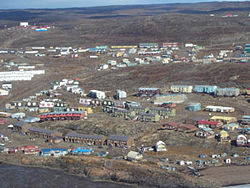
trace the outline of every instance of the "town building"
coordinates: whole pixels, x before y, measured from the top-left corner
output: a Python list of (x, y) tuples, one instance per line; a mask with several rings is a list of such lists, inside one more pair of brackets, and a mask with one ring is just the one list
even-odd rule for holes
[(217, 88), (215, 91), (215, 96), (220, 96), (231, 97), (235, 97), (239, 95), (240, 93), (240, 89), (236, 88)]
[(112, 114), (113, 117), (118, 117), (127, 119), (131, 117), (135, 117), (136, 115), (134, 111), (130, 111), (125, 109), (115, 109)]
[(242, 119), (240, 120), (241, 124), (246, 125), (250, 125), (250, 115), (246, 115), (242, 116)]
[(182, 85), (172, 85), (170, 88), (171, 91), (175, 93), (192, 93), (193, 87), (194, 86)]
[(87, 112), (85, 111), (80, 112), (76, 111), (68, 111), (64, 112), (55, 112), (45, 113), (41, 115), (40, 116), (40, 121), (47, 121), (64, 120), (78, 120), (87, 119)]
[(41, 149), (41, 151), (40, 155), (43, 156), (51, 156), (55, 157), (66, 156), (64, 155), (68, 154), (68, 150), (67, 149), (59, 148), (48, 148), (46, 149)]
[(213, 138), (215, 137), (215, 133), (209, 128), (204, 128), (203, 130), (199, 130), (195, 132), (195, 136), (200, 138), (204, 138), (208, 139)]
[(155, 114), (161, 115), (159, 116), (163, 119), (169, 118), (167, 117), (172, 117), (176, 116), (176, 109), (172, 108), (149, 108), (148, 113)]
[(78, 148), (73, 148), (71, 151), (72, 154), (75, 155), (89, 155), (93, 153), (94, 152), (93, 148), (87, 147), (76, 147)]
[(121, 90), (117, 90), (117, 95), (116, 93), (117, 99), (125, 99), (127, 97), (127, 93), (126, 92)]
[(183, 103), (187, 98), (185, 94), (169, 94), (165, 95), (157, 95), (155, 96), (154, 105), (161, 105), (165, 103), (175, 103), (180, 104), (178, 103)]
[(88, 96), (92, 98), (103, 99), (105, 99), (106, 95), (105, 97), (105, 92), (96, 90), (90, 90), (89, 95)]
[(139, 48), (158, 48), (158, 44), (156, 43), (140, 43), (139, 46)]
[(228, 123), (230, 124), (223, 125), (223, 129), (227, 131), (233, 131), (239, 128), (239, 124), (237, 123)]
[(163, 127), (160, 129), (167, 130), (178, 130), (181, 125), (181, 123), (173, 122), (169, 122), (171, 123), (167, 123), (161, 126)]
[(194, 92), (201, 93), (213, 94), (217, 88), (217, 86), (203, 85), (195, 85), (194, 88)]
[(194, 125), (190, 124), (183, 124), (179, 127), (178, 131), (182, 131), (188, 133), (195, 132), (197, 129), (198, 128)]
[(134, 138), (129, 136), (124, 136), (112, 135), (108, 137), (107, 140), (107, 145), (110, 146), (122, 147), (125, 146), (129, 147), (134, 145)]
[(45, 129), (36, 127), (30, 127), (26, 133), (27, 135), (40, 137), (41, 138), (47, 138), (47, 139), (57, 136), (62, 136), (62, 133), (61, 133), (57, 131)]
[(132, 151), (130, 151), (127, 155), (127, 157), (126, 155), (127, 160), (131, 161), (135, 161), (143, 159), (143, 155), (138, 152)]
[(138, 119), (139, 121), (148, 122), (156, 122), (160, 121), (160, 116), (159, 114), (145, 113), (139, 113), (138, 115)]
[(23, 121), (18, 121), (14, 123), (13, 126), (13, 130), (19, 132), (25, 133), (29, 131), (28, 130), (31, 126), (31, 125)]
[(230, 142), (231, 140), (227, 131), (222, 130), (219, 134), (219, 141), (222, 142)]
[(230, 123), (237, 122), (237, 118), (236, 117), (232, 117), (218, 116), (214, 116), (209, 119), (213, 121), (218, 121), (224, 123)]
[(217, 128), (222, 126), (224, 124), (218, 121), (208, 121), (202, 120), (197, 122), (197, 127), (200, 128), (209, 128), (207, 127), (212, 128)]
[(141, 88), (143, 87), (139, 88), (138, 96), (141, 97), (152, 97), (156, 95), (156, 94), (160, 94), (160, 89), (158, 88)]
[(190, 103), (188, 107), (188, 110), (191, 111), (200, 111), (201, 109), (201, 104), (199, 103)]
[(223, 112), (227, 113), (231, 113), (235, 111), (235, 108), (231, 107), (216, 106), (213, 106), (209, 105), (211, 106), (206, 106), (205, 110), (207, 111), (214, 112), (222, 112), (223, 114)]
[(162, 141), (158, 141), (155, 145), (155, 151), (158, 152), (167, 151), (166, 144)]
[(67, 142), (80, 143), (84, 143), (90, 145), (105, 145), (106, 141), (107, 138), (105, 136), (101, 135), (96, 135), (82, 134), (71, 132), (67, 134), (66, 135), (64, 138), (65, 141)]
[(240, 147), (242, 147), (246, 146), (250, 147), (250, 139), (247, 139), (247, 137), (243, 135), (238, 135), (236, 139), (236, 145)]
[(9, 94), (9, 90), (3, 89), (0, 88), (0, 96), (8, 96)]

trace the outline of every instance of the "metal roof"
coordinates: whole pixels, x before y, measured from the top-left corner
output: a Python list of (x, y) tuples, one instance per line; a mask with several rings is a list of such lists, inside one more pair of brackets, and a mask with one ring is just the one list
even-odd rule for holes
[(128, 136), (122, 136), (116, 135), (112, 135), (108, 137), (108, 140), (119, 141), (127, 142), (130, 137)]
[(45, 149), (41, 149), (42, 154), (43, 153), (47, 153), (55, 151), (54, 152), (56, 151), (59, 152), (66, 152), (69, 150), (62, 148), (47, 148)]
[(100, 135), (94, 135), (82, 134), (71, 132), (69, 133), (65, 136), (70, 137), (74, 137), (88, 139), (101, 140), (106, 136)]
[(28, 129), (29, 131), (42, 133), (49, 134), (54, 134), (56, 131), (45, 129), (40, 128), (36, 127), (32, 127)]
[(14, 126), (19, 127), (21, 127), (26, 124), (26, 123), (22, 121), (18, 121), (14, 123)]

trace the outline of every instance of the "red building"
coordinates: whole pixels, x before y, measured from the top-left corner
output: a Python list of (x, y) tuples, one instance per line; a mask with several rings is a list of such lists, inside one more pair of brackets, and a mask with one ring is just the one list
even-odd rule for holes
[(48, 121), (65, 120), (76, 120), (87, 119), (87, 112), (85, 111), (77, 112), (79, 111), (71, 111), (69, 112), (55, 112), (47, 113), (40, 115), (40, 121)]

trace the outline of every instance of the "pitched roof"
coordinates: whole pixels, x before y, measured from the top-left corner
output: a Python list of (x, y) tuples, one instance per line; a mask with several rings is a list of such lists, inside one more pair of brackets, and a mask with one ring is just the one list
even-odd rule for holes
[(51, 135), (55, 133), (57, 131), (52, 130), (44, 129), (36, 127), (32, 127), (28, 129), (29, 131), (33, 132), (37, 132), (46, 134)]
[(88, 139), (101, 140), (106, 136), (100, 135), (94, 135), (82, 134), (71, 132), (69, 133), (65, 136), (70, 137), (74, 137)]
[(28, 123), (26, 123), (23, 121), (18, 121), (14, 123), (15, 128), (16, 127), (20, 127), (20, 128), (27, 124)]
[(130, 137), (128, 136), (122, 136), (116, 135), (112, 135), (108, 137), (108, 140), (119, 141), (127, 142)]
[(220, 123), (221, 122), (215, 121), (202, 121), (202, 120), (197, 123), (199, 124), (203, 124), (212, 125), (216, 125)]

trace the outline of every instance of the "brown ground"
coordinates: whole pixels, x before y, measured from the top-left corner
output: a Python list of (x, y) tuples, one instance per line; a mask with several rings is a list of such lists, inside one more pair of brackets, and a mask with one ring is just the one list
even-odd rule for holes
[(217, 182), (222, 185), (224, 186), (241, 184), (249, 184), (250, 182), (250, 166), (228, 166), (224, 167), (218, 167), (208, 168), (200, 172), (204, 177), (205, 178), (212, 181)]

